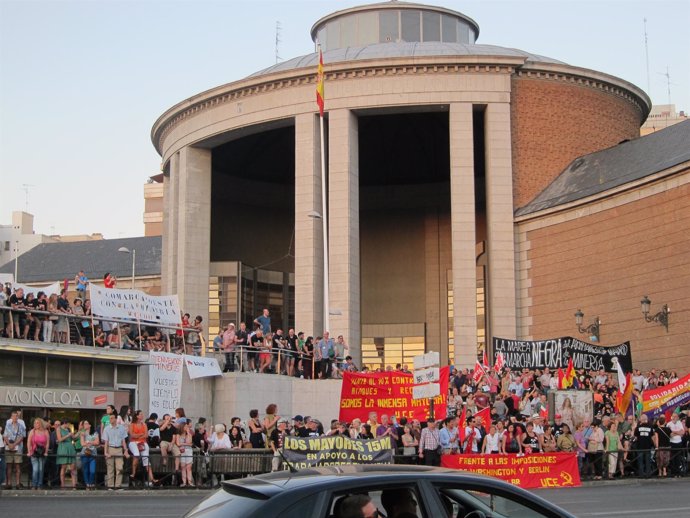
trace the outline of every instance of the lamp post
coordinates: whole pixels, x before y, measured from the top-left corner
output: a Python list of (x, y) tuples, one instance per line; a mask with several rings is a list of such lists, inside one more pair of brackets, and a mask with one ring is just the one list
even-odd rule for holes
[(651, 307), (651, 300), (645, 295), (641, 301), (641, 308), (644, 318), (646, 322), (656, 322), (665, 327), (666, 331), (668, 332), (669, 319), (670, 309), (667, 304), (663, 304), (661, 311), (652, 316), (649, 316), (650, 311)]
[(577, 328), (579, 332), (584, 334), (586, 333), (590, 334), (590, 339), (597, 342), (600, 341), (600, 328), (601, 322), (599, 317), (595, 317), (592, 323), (586, 327), (582, 327), (583, 320), (584, 314), (579, 308), (575, 314), (574, 313)]
[(128, 248), (123, 246), (118, 249), (118, 252), (127, 253), (127, 254), (131, 254), (132, 258), (132, 270), (131, 285), (131, 289), (134, 290), (135, 288), (135, 266), (136, 250), (132, 248), (131, 253)]

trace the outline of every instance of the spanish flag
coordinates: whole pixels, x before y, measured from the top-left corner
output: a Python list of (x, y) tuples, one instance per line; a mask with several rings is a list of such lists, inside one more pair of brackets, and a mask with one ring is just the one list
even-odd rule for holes
[(568, 362), (567, 368), (565, 372), (563, 384), (564, 384), (564, 388), (568, 388), (573, 386), (573, 383), (576, 376), (572, 356)]
[(324, 113), (324, 80), (323, 57), (322, 52), (319, 46), (319, 62), (317, 70), (316, 100), (317, 104), (319, 108), (320, 116), (323, 117)]

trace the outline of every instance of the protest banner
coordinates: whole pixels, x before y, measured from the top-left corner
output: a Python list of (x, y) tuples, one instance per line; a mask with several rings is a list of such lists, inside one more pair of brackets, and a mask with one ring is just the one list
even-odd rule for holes
[(690, 374), (673, 383), (653, 389), (644, 390), (641, 397), (642, 412), (652, 419), (668, 412), (672, 412), (677, 407), (690, 402)]
[(494, 360), (501, 352), (504, 362), (504, 366), (513, 369), (543, 369), (547, 367), (551, 369), (565, 368), (572, 357), (574, 369), (597, 370), (603, 369), (607, 372), (616, 372), (615, 357), (625, 372), (632, 372), (632, 360), (630, 342), (625, 342), (617, 345), (605, 346), (590, 344), (569, 336), (537, 341), (515, 340), (493, 337), (493, 353)]
[[(346, 436), (337, 435), (332, 436), (308, 437), (304, 438), (286, 436), (282, 450), (286, 460), (296, 469), (300, 469), (318, 466), (328, 466), (352, 464), (373, 464), (392, 463), (393, 453), (391, 440), (388, 436), (370, 440), (352, 439)], [(284, 469), (289, 469), (286, 464)]]
[(482, 455), (478, 454), (448, 455), (441, 455), (441, 466), (495, 477), (525, 489), (553, 487), (577, 487), (581, 485), (577, 461), (577, 453), (554, 452), (552, 453), (540, 453), (527, 455), (505, 454), (496, 454)]
[(36, 297), (39, 291), (43, 292), (48, 296), (55, 294), (59, 296), (62, 287), (60, 281), (54, 283), (47, 286), (41, 287), (32, 286), (19, 283), (12, 283), (12, 289), (16, 291), (18, 289), (23, 289), (25, 296), (32, 292)]
[[(399, 372), (359, 373), (344, 372), (341, 393), (339, 421), (351, 422), (355, 417), (365, 421), (371, 411), (380, 414), (395, 415), (398, 419), (402, 417), (424, 421), (428, 416), (429, 403), (427, 399), (414, 400), (412, 391), (413, 387), (413, 374)], [(447, 398), (449, 379), (449, 367), (440, 368), (440, 395), (434, 398), (435, 412), (436, 419), (444, 419), (447, 414)]]
[(175, 409), (179, 407), (180, 403), (182, 380), (183, 357), (177, 354), (157, 352), (150, 352), (149, 379), (149, 414), (154, 412), (161, 416), (166, 413), (173, 413)]
[(203, 357), (184, 355), (184, 360), (190, 380), (202, 377), (223, 376), (217, 360), (211, 357)]
[(130, 320), (159, 325), (164, 324), (175, 326), (181, 326), (181, 315), (177, 295), (165, 296), (157, 296), (149, 295), (139, 290), (131, 290), (111, 288), (109, 289), (91, 284), (89, 284), (93, 315), (98, 317)]

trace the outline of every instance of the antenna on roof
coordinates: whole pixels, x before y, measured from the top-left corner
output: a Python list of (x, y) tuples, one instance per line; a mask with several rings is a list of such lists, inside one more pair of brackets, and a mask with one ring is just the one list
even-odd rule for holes
[(22, 190), (24, 190), (25, 194), (25, 212), (29, 213), (29, 194), (30, 188), (34, 187), (36, 185), (28, 184), (22, 184)]
[(276, 21), (275, 36), (275, 59), (276, 65), (281, 59), (279, 55), (279, 44), (280, 44), (282, 40), (280, 39), (282, 27), (280, 21)]
[(650, 77), (649, 58), (648, 43), (647, 24), (647, 20), (645, 16), (644, 21), (644, 37), (645, 45), (646, 63), (647, 85), (647, 94), (651, 97)]
[(670, 79), (670, 73), (669, 66), (667, 65), (665, 73), (659, 73), (662, 75), (666, 78), (667, 86), (667, 88), (668, 104), (671, 105), (671, 85), (672, 83)]

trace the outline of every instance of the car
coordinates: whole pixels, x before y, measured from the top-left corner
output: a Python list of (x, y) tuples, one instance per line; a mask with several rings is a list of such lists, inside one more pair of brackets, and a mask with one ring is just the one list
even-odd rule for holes
[(269, 518), (339, 518), (338, 505), (347, 495), (367, 494), (379, 510), (379, 516), (390, 518), (396, 514), (390, 511), (391, 502), (405, 503), (406, 516), (426, 518), (575, 518), (572, 514), (533, 494), (503, 481), (482, 475), (450, 469), (425, 466), (384, 465), (365, 464), (332, 466), (278, 472), (224, 482), (220, 488), (187, 513), (186, 518), (254, 517)]

